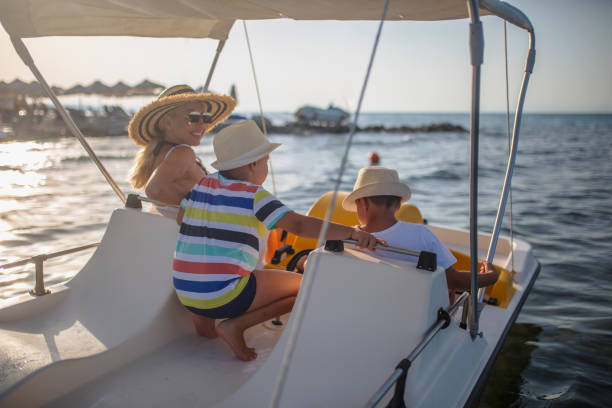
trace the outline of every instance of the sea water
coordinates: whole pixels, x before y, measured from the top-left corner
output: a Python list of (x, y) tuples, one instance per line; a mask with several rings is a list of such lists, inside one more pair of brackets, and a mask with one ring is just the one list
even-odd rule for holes
[[(507, 207), (502, 232), (530, 242), (543, 269), (499, 356), (480, 402), (480, 407), (529, 407), (612, 406), (612, 389), (612, 115), (529, 115), (524, 116), (510, 202)], [(75, 138), (0, 143), (0, 264), (100, 241), (112, 210), (122, 204)], [(468, 229), (469, 133), (458, 132), (444, 133), (356, 133), (340, 188), (350, 190), (360, 167), (368, 165), (369, 152), (378, 152), (383, 166), (394, 167), (412, 190), (411, 202), (417, 205), (429, 223)], [(276, 134), (269, 138), (283, 145), (271, 155), (272, 174), (264, 185), (294, 210), (305, 213), (319, 195), (334, 188), (346, 143), (347, 135), (327, 134), (290, 135)], [(479, 230), (492, 231), (508, 155), (507, 122), (504, 114), (483, 114), (480, 124), (478, 217)], [(126, 177), (138, 148), (126, 137), (102, 137), (88, 139), (94, 150), (123, 192), (132, 192)], [(446, 122), (469, 128), (470, 118), (465, 114), (387, 114), (362, 114), (358, 125), (415, 126)], [(45, 261), (45, 283), (50, 286), (70, 279), (91, 256), (91, 251)], [(0, 300), (22, 294), (33, 287), (33, 266), (0, 270)], [(195, 151), (207, 164), (215, 160), (209, 135)], [(291, 116), (279, 113), (271, 117), (277, 120)]]

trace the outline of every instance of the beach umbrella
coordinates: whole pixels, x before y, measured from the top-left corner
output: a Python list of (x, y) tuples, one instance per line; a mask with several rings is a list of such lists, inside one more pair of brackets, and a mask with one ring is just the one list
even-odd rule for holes
[(11, 94), (10, 88), (9, 88), (8, 84), (3, 81), (0, 81), (0, 95), (6, 95)]
[(32, 81), (25, 86), (26, 95), (32, 97), (37, 98), (45, 96), (45, 94), (43, 90), (41, 85), (36, 81)]
[[(37, 81), (32, 81), (31, 83), (27, 83), (18, 79), (14, 79), (11, 83), (7, 83), (3, 81), (0, 81), (0, 95), (19, 95), (33, 97), (40, 97), (45, 96), (41, 86)], [(63, 94), (64, 90), (60, 87), (54, 86), (52, 88), (55, 93), (59, 95)]]
[(84, 88), (86, 93), (91, 94), (107, 95), (111, 95), (112, 93), (111, 87), (108, 86), (104, 84), (99, 80), (97, 80), (90, 85)]
[(14, 79), (13, 81), (7, 84), (7, 89), (8, 89), (10, 93), (18, 95), (27, 95), (28, 85), (26, 82), (22, 81), (19, 79)]
[(4, 85), (0, 87), (0, 91), (4, 94), (17, 95), (34, 97), (38, 97), (43, 96), (43, 92), (42, 88), (37, 81), (33, 81), (29, 83), (19, 80), (21, 79), (16, 79), (9, 83), (3, 83)]
[(56, 95), (63, 95), (65, 91), (63, 88), (56, 86), (52, 86), (51, 88)]
[(86, 88), (79, 84), (78, 84), (74, 86), (65, 91), (64, 95), (82, 94), (86, 94)]
[(113, 85), (110, 89), (113, 96), (124, 96), (128, 93), (131, 88), (131, 87), (127, 85), (121, 81), (120, 81)]
[(130, 90), (129, 95), (157, 95), (164, 87), (164, 86), (145, 79), (140, 83), (136, 85)]

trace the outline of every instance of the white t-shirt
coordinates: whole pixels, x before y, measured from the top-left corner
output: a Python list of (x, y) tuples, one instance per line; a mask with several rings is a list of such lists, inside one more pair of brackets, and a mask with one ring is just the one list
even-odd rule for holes
[[(453, 265), (456, 261), (456, 259), (444, 244), (425, 225), (406, 222), (401, 221), (397, 221), (394, 225), (385, 230), (373, 233), (374, 236), (384, 239), (388, 245), (405, 249), (417, 251), (427, 251), (436, 253), (437, 257), (437, 265), (445, 269)], [(376, 252), (378, 256), (417, 262), (418, 258), (413, 256), (395, 253), (381, 250)]]

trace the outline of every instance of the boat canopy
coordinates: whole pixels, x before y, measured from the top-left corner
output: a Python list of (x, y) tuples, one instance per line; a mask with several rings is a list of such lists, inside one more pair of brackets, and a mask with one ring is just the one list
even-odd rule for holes
[[(47, 0), (3, 0), (0, 4), (0, 19), (5, 29), (12, 37), (21, 38), (52, 36), (130, 36), (153, 37), (176, 37), (226, 39), (235, 20), (258, 20), (284, 18), (299, 20), (380, 20), (384, 1), (378, 0), (186, 0), (179, 1), (155, 0), (56, 0), (51, 2)], [(469, 17), (465, 0), (439, 0), (433, 1), (403, 0), (390, 2), (386, 20), (412, 20), (423, 21), (461, 19)], [(485, 3), (492, 3), (503, 8), (507, 4), (496, 0), (481, 1), (481, 15), (490, 14)]]

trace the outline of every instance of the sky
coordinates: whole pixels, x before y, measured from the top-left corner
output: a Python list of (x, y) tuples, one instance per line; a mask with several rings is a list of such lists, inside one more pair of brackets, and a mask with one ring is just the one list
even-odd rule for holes
[[(331, 103), (352, 112), (356, 108), (378, 26), (378, 22), (326, 22), (279, 20), (246, 22), (264, 111), (293, 111), (305, 104), (326, 107)], [(525, 106), (525, 112), (581, 112), (612, 113), (612, 0), (509, 0), (530, 18), (536, 33), (536, 64), (530, 80)], [(468, 20), (440, 22), (385, 22), (362, 110), (368, 112), (469, 112), (471, 72), (468, 48)], [(206, 39), (158, 39), (123, 37), (51, 37), (24, 40), (48, 83), (68, 88), (78, 83), (86, 85), (98, 79), (111, 86), (120, 80), (133, 85), (146, 78), (167, 86), (184, 82), (196, 88), (204, 83), (217, 46), (217, 41)], [(258, 110), (258, 100), (242, 21), (237, 21), (231, 31), (211, 83), (211, 90), (228, 94), (231, 85), (236, 83), (238, 94), (238, 111), (251, 112)], [(485, 55), (482, 70), (481, 107), (483, 111), (502, 112), (506, 110), (504, 43), (504, 23), (496, 17), (487, 16), (482, 18), (485, 36)], [(508, 61), (511, 112), (519, 92), (528, 44), (528, 34), (520, 29), (508, 24)], [(9, 82), (16, 78), (30, 82), (34, 77), (16, 54), (4, 29), (0, 28), (0, 79)], [(129, 106), (136, 102), (127, 100), (123, 104)]]

